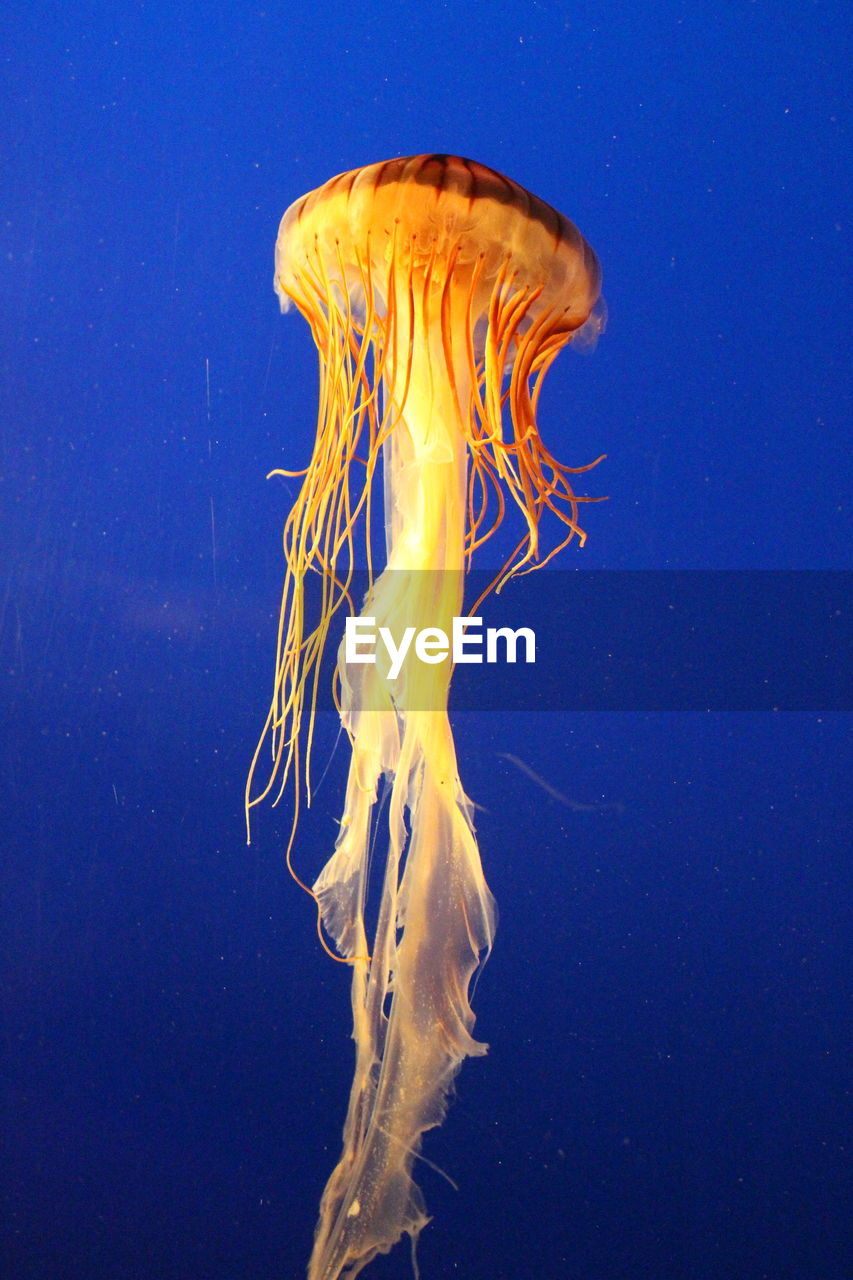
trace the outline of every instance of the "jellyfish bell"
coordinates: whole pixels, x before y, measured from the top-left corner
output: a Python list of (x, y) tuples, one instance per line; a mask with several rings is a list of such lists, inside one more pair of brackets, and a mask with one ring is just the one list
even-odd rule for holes
[(591, 353), (595, 348), (607, 325), (608, 315), (607, 305), (603, 295), (600, 295), (585, 322), (572, 334), (572, 349), (585, 354)]
[[(342, 174), (294, 203), (283, 216), (276, 246), (275, 287), (284, 308), (291, 302), (306, 317), (318, 349), (320, 378), (317, 430), (312, 455), (284, 529), (285, 578), (272, 702), (247, 784), (246, 811), (293, 778), (295, 800), (289, 866), (301, 792), (310, 793), (310, 753), (321, 659), (336, 614), (356, 611), (352, 591), (357, 532), (363, 539), (369, 585), (361, 612), (394, 635), (437, 627), (447, 635), (463, 607), (465, 570), (514, 503), (523, 518), (523, 535), (496, 582), (545, 563), (581, 531), (572, 477), (595, 463), (573, 468), (558, 461), (540, 438), (537, 416), (542, 380), (558, 352), (578, 335), (596, 337), (602, 326), (599, 261), (577, 228), (553, 208), (490, 168), (454, 156), (430, 155), (386, 161)], [(311, 888), (322, 929), (351, 969), (356, 1062), (340, 1157), (322, 1197), (309, 1280), (352, 1278), (407, 1231), (414, 1241), (428, 1218), (411, 1170), (424, 1131), (442, 1122), (454, 1076), (465, 1057), (486, 1052), (474, 1038), (469, 983), (492, 944), (496, 911), (482, 871), (468, 800), (461, 786), (447, 707), (452, 663), (416, 664), (397, 680), (377, 665), (348, 664), (341, 648), (337, 666), (338, 706), (353, 749), (344, 810), (334, 851)], [(366, 916), (369, 856), (382, 784), (388, 794), (386, 852), (376, 911)], [(304, 580), (315, 571), (322, 583), (319, 617), (308, 616)], [(539, 526), (548, 512), (563, 529), (552, 548), (543, 548)], [(379, 518), (385, 526), (385, 562), (378, 566), (370, 530)], [(265, 745), (272, 755), (268, 780), (255, 794), (253, 780)]]
[[(571, 221), (517, 184), (481, 164), (451, 156), (432, 155), (386, 161), (342, 174), (293, 203), (282, 218), (276, 246), (275, 288), (283, 304), (294, 303), (308, 320), (319, 349), (325, 418), (317, 432), (325, 463), (344, 466), (355, 441), (367, 448), (366, 487), (372, 482), (376, 464), (397, 417), (406, 416), (410, 448), (419, 457), (457, 456), (467, 473), (469, 516), (465, 537), (469, 554), (494, 527), (484, 521), (490, 500), (502, 518), (506, 492), (523, 511), (529, 532), (516, 569), (539, 554), (539, 515), (549, 508), (565, 526), (567, 539), (584, 536), (577, 522), (577, 501), (568, 476), (579, 469), (560, 465), (539, 440), (536, 412), (542, 380), (555, 356), (577, 333), (579, 345), (591, 345), (601, 330), (600, 271), (595, 253)], [(303, 509), (291, 514), (294, 534), (315, 509), (315, 479), (326, 484), (327, 472), (312, 478), (309, 468)], [(509, 382), (509, 416), (506, 422), (504, 383)], [(347, 536), (332, 555), (350, 547)]]
[(305, 266), (320, 257), (326, 265), (327, 279), (350, 294), (364, 283), (362, 264), (369, 260), (374, 270), (374, 284), (381, 288), (386, 266), (396, 253), (405, 252), (413, 270), (429, 272), (438, 284), (442, 266), (452, 262), (457, 287), (464, 284), (479, 263), (477, 302), (482, 308), (503, 263), (510, 258), (518, 283), (540, 291), (539, 309), (564, 315), (569, 332), (583, 324), (600, 294), (600, 270), (595, 253), (570, 220), (508, 178), (476, 162), (446, 155), (430, 155), (385, 161), (341, 174), (294, 202), (282, 217), (276, 247), (275, 289), (283, 299), (296, 288)]
[(276, 247), (275, 287), (284, 306), (290, 300), (314, 313), (324, 293), (359, 323), (369, 314), (373, 322), (387, 321), (389, 308), (399, 307), (400, 321), (405, 325), (407, 294), (416, 292), (424, 310), (412, 317), (413, 327), (454, 335), (458, 347), (463, 334), (471, 343), (471, 352), (462, 349), (451, 363), (453, 374), (471, 356), (483, 358), (496, 285), (520, 304), (512, 323), (514, 339), (541, 322), (540, 340), (561, 336), (561, 346), (589, 319), (600, 293), (600, 269), (594, 252), (571, 221), (509, 179), (478, 163), (451, 156), (432, 155), (391, 160), (344, 173), (292, 204), (281, 221)]

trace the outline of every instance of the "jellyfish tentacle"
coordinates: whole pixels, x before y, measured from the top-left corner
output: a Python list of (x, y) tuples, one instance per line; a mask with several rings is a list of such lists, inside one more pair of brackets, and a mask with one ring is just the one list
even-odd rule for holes
[[(373, 666), (352, 670), (339, 662), (342, 717), (354, 747), (344, 816), (336, 849), (314, 886), (327, 930), (346, 955), (366, 946), (364, 919), (370, 822), (382, 775), (392, 778), (385, 870), (370, 963), (354, 963), (352, 995), (356, 1063), (341, 1157), (324, 1193), (309, 1276), (314, 1280), (357, 1274), (377, 1253), (387, 1251), (405, 1231), (415, 1238), (428, 1218), (410, 1170), (425, 1130), (441, 1122), (453, 1079), (464, 1057), (486, 1051), (472, 1036), (474, 1018), (468, 995), (471, 978), (493, 938), (494, 913), (458, 773), (447, 709), (450, 663), (413, 670), (397, 681), (391, 696), (385, 675)], [(389, 398), (397, 405), (397, 426), (386, 447), (387, 566), (369, 593), (362, 612), (397, 634), (403, 625), (449, 625), (462, 607), (466, 498), (466, 436), (459, 423), (459, 396), (468, 407), (467, 367), (457, 370), (455, 381), (438, 377), (448, 353), (438, 345), (413, 354), (413, 343), (398, 343), (407, 353), (405, 369), (386, 368)], [(429, 302), (418, 308), (398, 307), (402, 326)]]

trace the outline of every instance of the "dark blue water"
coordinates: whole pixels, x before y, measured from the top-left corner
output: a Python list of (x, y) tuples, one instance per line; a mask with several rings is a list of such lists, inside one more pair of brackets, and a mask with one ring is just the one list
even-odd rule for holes
[[(244, 844), (241, 791), (271, 685), (282, 523), (295, 490), (266, 472), (305, 464), (314, 424), (317, 369), (306, 325), (279, 314), (271, 288), (277, 219), (292, 200), (341, 170), (394, 155), (437, 150), (472, 156), (509, 174), (575, 220), (601, 255), (611, 323), (592, 357), (561, 356), (542, 399), (541, 430), (557, 455), (575, 464), (607, 452), (589, 487), (610, 501), (584, 510), (587, 546), (566, 551), (563, 567), (596, 570), (835, 570), (849, 568), (849, 357), (845, 9), (841, 4), (463, 4), (313, 5), (7, 5), (3, 49), (0, 457), (3, 1126), (1, 1271), (10, 1280), (262, 1280), (303, 1274), (322, 1185), (337, 1156), (351, 1066), (347, 973), (319, 951), (311, 908), (282, 867), (288, 811), (261, 812), (251, 848)], [(435, 1219), (420, 1240), (423, 1280), (540, 1277), (544, 1280), (840, 1280), (853, 1274), (845, 1210), (845, 965), (849, 942), (849, 718), (812, 700), (803, 711), (570, 710), (563, 699), (567, 665), (553, 664), (553, 706), (458, 712), (457, 747), (501, 924), (474, 1002), (489, 1057), (466, 1063), (446, 1125), (426, 1138), (425, 1154), (459, 1183), (457, 1192), (426, 1165), (418, 1174)], [(297, 862), (309, 877), (331, 851), (347, 762), (339, 749), (301, 831)], [(334, 714), (322, 712), (317, 753), (324, 765), (336, 740)], [(411, 1274), (404, 1245), (366, 1275)]]

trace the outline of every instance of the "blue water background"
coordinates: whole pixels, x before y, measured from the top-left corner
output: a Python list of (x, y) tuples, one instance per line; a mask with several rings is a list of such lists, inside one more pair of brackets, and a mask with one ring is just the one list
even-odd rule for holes
[[(567, 550), (563, 565), (594, 570), (849, 568), (849, 142), (849, 8), (839, 3), (476, 3), (286, 4), (6, 4), (3, 43), (0, 467), (2, 998), (1, 1274), (9, 1280), (263, 1280), (303, 1275), (321, 1189), (337, 1156), (351, 1068), (347, 973), (319, 951), (311, 908), (282, 867), (288, 811), (261, 812), (250, 848), (243, 834), (242, 787), (271, 684), (282, 523), (295, 489), (266, 472), (305, 464), (314, 425), (317, 365), (306, 325), (279, 313), (272, 291), (272, 245), (283, 208), (336, 172), (395, 155), (437, 150), (471, 156), (507, 173), (577, 221), (601, 256), (611, 323), (593, 356), (562, 355), (542, 397), (542, 434), (571, 463), (609, 454), (588, 485), (610, 500), (583, 512), (588, 545)], [(501, 925), (474, 1002), (489, 1057), (465, 1064), (445, 1127), (427, 1137), (424, 1151), (460, 1188), (421, 1164), (418, 1175), (435, 1218), (419, 1245), (423, 1280), (840, 1280), (853, 1274), (845, 1209), (846, 1095), (844, 968), (849, 945), (849, 718), (822, 714), (552, 712), (460, 713), (457, 748)], [(309, 878), (331, 851), (347, 762), (339, 747), (301, 832), (296, 861)], [(387, 1280), (412, 1273), (404, 1246), (366, 1273)], [(324, 768), (335, 741), (334, 716), (322, 713), (316, 757)]]

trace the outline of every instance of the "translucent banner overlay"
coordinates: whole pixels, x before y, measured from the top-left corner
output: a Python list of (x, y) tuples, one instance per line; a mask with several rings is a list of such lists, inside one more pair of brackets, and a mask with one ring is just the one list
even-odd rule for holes
[[(451, 710), (586, 711), (839, 711), (851, 708), (851, 574), (839, 571), (567, 571), (547, 569), (508, 581), (499, 595), (489, 594), (476, 610), (483, 663), (457, 663), (451, 682)], [(437, 615), (424, 620), (423, 599), (452, 599), (446, 574), (397, 576), (395, 627), (450, 627)], [(485, 661), (487, 628), (529, 629), (535, 633), (535, 663), (524, 661), (528, 646), (519, 642), (515, 664), (502, 659), (506, 646), (498, 642), (498, 662)], [(470, 611), (493, 577), (478, 570), (465, 576), (462, 615)], [(332, 662), (345, 630), (343, 609), (331, 625), (325, 665), (331, 678)], [(355, 607), (360, 609), (367, 587), (366, 576), (356, 575), (349, 592)], [(407, 661), (416, 662), (414, 635)], [(383, 622), (381, 607), (377, 611), (376, 628)], [(377, 636), (377, 654), (385, 657)]]

